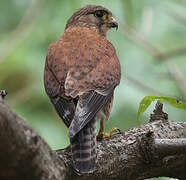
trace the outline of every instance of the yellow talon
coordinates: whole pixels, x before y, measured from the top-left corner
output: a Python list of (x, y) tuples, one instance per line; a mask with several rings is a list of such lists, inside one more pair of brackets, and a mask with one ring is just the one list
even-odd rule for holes
[(113, 133), (118, 132), (120, 133), (120, 130), (118, 128), (114, 128), (108, 133), (107, 133), (103, 131), (100, 131), (103, 129), (100, 129), (100, 130), (97, 136), (97, 140), (104, 139), (102, 138), (107, 138), (111, 137)]

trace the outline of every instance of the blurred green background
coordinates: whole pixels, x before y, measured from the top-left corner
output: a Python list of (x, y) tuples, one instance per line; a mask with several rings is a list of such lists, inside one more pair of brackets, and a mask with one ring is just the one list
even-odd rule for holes
[[(58, 149), (63, 148), (68, 145), (67, 129), (56, 114), (45, 92), (43, 85), (43, 72), (48, 45), (58, 39), (63, 32), (67, 19), (79, 8), (87, 4), (93, 4), (102, 5), (110, 9), (119, 22), (119, 31), (111, 30), (108, 35), (108, 39), (112, 42), (116, 49), (122, 66), (122, 78), (120, 86), (116, 87), (114, 106), (111, 117), (106, 126), (107, 132), (113, 127), (119, 127), (122, 131), (148, 122), (148, 118), (154, 107), (154, 103), (137, 121), (137, 114), (139, 103), (144, 96), (151, 95), (160, 95), (176, 97), (182, 100), (186, 100), (186, 13), (186, 1), (182, 0), (87, 0), (8, 0), (0, 2), (0, 89), (5, 89), (9, 92), (6, 100), (8, 104), (34, 128), (39, 132), (39, 133), (53, 149)], [(186, 121), (186, 112), (182, 110), (176, 109), (167, 104), (164, 104), (164, 109), (169, 115), (169, 120), (175, 120)]]

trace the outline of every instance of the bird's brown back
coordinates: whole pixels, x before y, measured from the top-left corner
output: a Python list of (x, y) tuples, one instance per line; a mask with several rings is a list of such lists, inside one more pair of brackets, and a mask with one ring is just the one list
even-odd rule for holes
[(45, 73), (45, 87), (47, 92), (49, 96), (54, 96), (57, 94), (60, 96), (68, 96), (75, 97), (89, 90), (95, 90), (103, 94), (105, 90), (111, 87), (114, 87), (119, 84), (121, 73), (119, 61), (117, 57), (116, 52), (113, 46), (105, 37), (101, 36), (95, 31), (85, 27), (78, 27), (72, 28), (67, 29), (58, 41), (50, 45), (48, 51), (46, 62)]

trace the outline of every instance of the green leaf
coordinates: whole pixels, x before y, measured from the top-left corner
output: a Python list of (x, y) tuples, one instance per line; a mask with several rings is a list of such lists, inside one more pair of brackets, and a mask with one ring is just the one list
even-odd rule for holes
[(139, 117), (139, 116), (143, 114), (144, 111), (145, 113), (145, 110), (149, 107), (153, 100), (152, 96), (147, 96), (143, 98), (140, 103), (138, 111), (138, 119)]
[(183, 109), (181, 110), (186, 110), (186, 103), (177, 99), (172, 97), (158, 96), (147, 96), (143, 98), (140, 103), (138, 111), (138, 119), (139, 117), (139, 116), (143, 114), (153, 101), (158, 100), (160, 100), (161, 104), (164, 100), (165, 101), (172, 106), (176, 108)]
[(186, 103), (175, 98), (169, 97), (161, 97), (161, 98), (174, 107), (178, 108), (179, 109), (186, 110)]

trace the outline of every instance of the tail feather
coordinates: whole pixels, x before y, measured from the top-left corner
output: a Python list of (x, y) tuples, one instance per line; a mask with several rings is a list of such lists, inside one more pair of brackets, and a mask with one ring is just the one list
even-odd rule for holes
[(89, 173), (93, 171), (95, 169), (96, 165), (96, 120), (94, 119), (92, 119), (83, 129), (72, 138), (70, 140), (71, 144), (71, 148), (73, 160), (73, 165), (76, 170), (81, 173)]

